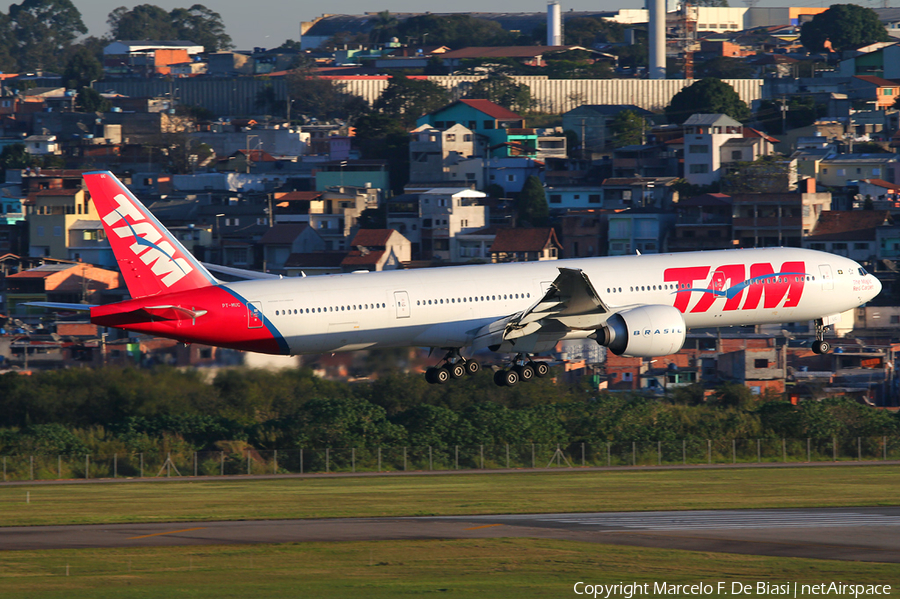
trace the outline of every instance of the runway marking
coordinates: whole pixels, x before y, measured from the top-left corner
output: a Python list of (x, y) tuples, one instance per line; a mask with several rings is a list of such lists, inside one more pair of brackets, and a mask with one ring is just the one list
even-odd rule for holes
[(815, 514), (791, 514), (777, 513), (773, 514), (738, 512), (722, 512), (718, 513), (703, 513), (674, 516), (670, 514), (639, 514), (624, 516), (611, 515), (536, 517), (536, 521), (550, 523), (561, 523), (631, 530), (666, 531), (762, 528), (786, 527), (791, 528), (870, 526), (900, 526), (900, 517), (877, 514), (847, 513)]
[(490, 524), (472, 527), (470, 528), (466, 528), (463, 530), (475, 530), (487, 528), (492, 527), (502, 526), (504, 524), (500, 523), (495, 523), (497, 524)]
[(158, 536), (174, 534), (204, 529), (207, 527), (195, 527), (197, 528), (192, 528), (173, 531), (157, 533), (139, 536), (131, 537), (127, 538), (127, 540), (143, 539), (146, 538)]

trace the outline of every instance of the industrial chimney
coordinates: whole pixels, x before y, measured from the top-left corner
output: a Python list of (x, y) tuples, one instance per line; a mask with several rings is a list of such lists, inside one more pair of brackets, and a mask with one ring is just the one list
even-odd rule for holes
[(653, 79), (666, 79), (666, 47), (665, 43), (666, 23), (666, 9), (665, 0), (647, 0), (649, 12), (649, 69), (648, 78)]
[(563, 46), (561, 10), (558, 0), (553, 0), (548, 2), (547, 19), (547, 46)]

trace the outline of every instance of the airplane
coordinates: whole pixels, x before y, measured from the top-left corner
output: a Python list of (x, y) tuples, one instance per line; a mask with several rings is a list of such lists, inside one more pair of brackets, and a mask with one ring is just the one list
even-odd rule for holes
[(289, 355), (351, 351), (385, 347), (416, 346), (447, 351), (440, 363), (426, 370), (427, 382), (439, 385), (480, 371), (478, 360), (463, 357), (461, 350), (489, 350), (514, 356), (493, 374), (497, 385), (510, 386), (549, 374), (549, 365), (533, 356), (550, 350), (562, 339), (592, 339), (619, 356), (656, 357), (679, 352), (689, 328), (815, 321), (814, 353), (823, 354), (831, 348), (824, 334), (843, 312), (872, 300), (882, 289), (880, 281), (852, 259), (813, 250), (781, 247), (572, 259), (284, 278), (260, 272), (258, 279), (220, 283), (111, 172), (92, 172), (83, 175), (132, 299), (107, 305), (92, 305), (34, 302), (29, 305), (66, 310), (89, 310), (91, 323), (183, 341), (261, 353)]

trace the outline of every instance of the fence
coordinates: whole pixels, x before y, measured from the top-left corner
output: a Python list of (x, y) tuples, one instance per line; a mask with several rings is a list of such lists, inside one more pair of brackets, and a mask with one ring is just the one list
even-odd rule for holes
[(246, 450), (241, 453), (213, 452), (153, 452), (105, 455), (24, 455), (1, 456), (3, 482), (37, 480), (184, 477), (331, 473), (553, 468), (773, 463), (778, 462), (872, 461), (900, 459), (900, 437), (868, 437), (816, 439), (696, 439), (594, 443), (489, 445), (438, 447), (315, 448), (287, 450)]

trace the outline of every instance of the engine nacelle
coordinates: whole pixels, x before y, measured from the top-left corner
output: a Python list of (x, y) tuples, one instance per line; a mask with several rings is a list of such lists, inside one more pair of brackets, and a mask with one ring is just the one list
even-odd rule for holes
[(677, 353), (683, 346), (686, 334), (686, 327), (682, 313), (673, 306), (657, 305), (649, 305), (620, 312), (613, 315), (608, 319), (605, 326), (599, 329), (596, 334), (596, 342), (608, 347), (614, 354), (632, 357), (655, 357)]

